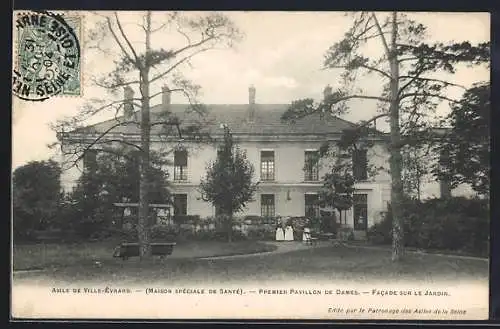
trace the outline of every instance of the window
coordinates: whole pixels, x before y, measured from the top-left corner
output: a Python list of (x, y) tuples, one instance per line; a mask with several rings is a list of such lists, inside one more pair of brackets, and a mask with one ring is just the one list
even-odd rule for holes
[(353, 197), (353, 205), (354, 227), (355, 230), (367, 230), (367, 214), (368, 210), (367, 201), (367, 194), (355, 194)]
[(174, 180), (177, 181), (186, 181), (187, 179), (187, 151), (183, 150), (179, 150), (174, 152)]
[(262, 194), (261, 197), (261, 216), (264, 217), (274, 217), (275, 215), (275, 199), (273, 194)]
[(320, 210), (318, 202), (318, 195), (316, 194), (305, 194), (305, 216), (311, 218), (315, 218), (320, 217)]
[(274, 180), (275, 176), (274, 155), (274, 151), (261, 151), (261, 180), (266, 181), (270, 181)]
[(187, 215), (187, 194), (174, 194), (174, 216), (183, 215)]
[(367, 151), (365, 150), (354, 150), (352, 158), (353, 166), (353, 176), (356, 181), (360, 181), (367, 180), (367, 168), (368, 163), (367, 158)]
[(97, 151), (95, 150), (89, 150), (91, 149), (84, 151), (83, 160), (83, 166), (84, 170), (93, 171), (97, 170)]
[(318, 176), (318, 151), (305, 151), (305, 164), (304, 169), (305, 173), (304, 180), (307, 181), (316, 181), (319, 179)]

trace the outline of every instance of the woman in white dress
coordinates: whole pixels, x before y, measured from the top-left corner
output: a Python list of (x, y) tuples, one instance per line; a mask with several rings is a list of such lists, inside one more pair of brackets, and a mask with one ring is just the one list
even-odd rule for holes
[(285, 239), (284, 231), (282, 227), (282, 224), (280, 219), (278, 219), (278, 221), (276, 231), (276, 241), (284, 241)]
[(285, 229), (285, 235), (284, 237), (285, 241), (293, 241), (294, 239), (293, 228), (290, 222), (288, 221), (287, 225)]
[(309, 243), (311, 240), (311, 232), (309, 226), (309, 221), (307, 221), (304, 227), (303, 232), (303, 242), (305, 243)]

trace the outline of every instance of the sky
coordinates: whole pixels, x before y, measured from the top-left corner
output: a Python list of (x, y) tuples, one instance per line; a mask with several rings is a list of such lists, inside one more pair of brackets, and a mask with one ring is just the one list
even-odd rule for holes
[[(329, 84), (335, 87), (339, 84), (340, 71), (322, 70), (324, 54), (330, 46), (342, 38), (352, 19), (339, 12), (229, 12), (225, 13), (244, 34), (244, 38), (232, 49), (218, 49), (203, 53), (193, 59), (190, 66), (182, 67), (182, 73), (202, 87), (200, 100), (207, 104), (243, 104), (248, 102), (248, 86), (255, 85), (257, 103), (288, 104), (293, 100), (303, 98), (320, 99), (325, 86)], [(112, 67), (113, 55), (104, 55), (86, 47), (93, 42), (88, 38), (89, 32), (100, 18), (90, 13), (78, 12), (85, 18), (81, 39), (83, 52), (82, 59), (83, 93), (82, 97), (54, 97), (43, 102), (23, 101), (13, 96), (12, 122), (12, 164), (13, 168), (35, 160), (46, 160), (54, 154), (46, 146), (56, 140), (54, 132), (49, 128), (49, 124), (75, 114), (87, 99), (95, 97), (107, 99), (112, 96), (106, 95), (92, 84), (92, 76), (101, 76)], [(488, 13), (412, 13), (411, 17), (427, 26), (429, 34), (428, 41), (459, 41), (482, 42), (490, 40), (490, 19)], [(455, 75), (444, 77), (452, 82), (468, 86), (475, 82), (489, 80), (489, 70), (477, 68), (460, 68)], [(376, 104), (372, 102), (357, 102), (351, 105), (351, 111), (344, 118), (355, 122), (376, 111)], [(140, 34), (133, 23), (141, 14), (132, 12), (122, 16), (125, 30), (130, 32), (132, 42), (141, 41)], [(365, 94), (376, 94), (380, 89), (380, 80), (376, 77), (360, 78), (359, 85), (365, 90)], [(180, 45), (181, 39), (164, 34), (152, 38), (153, 46), (166, 48), (172, 44)], [(112, 117), (114, 112), (95, 117), (92, 122), (97, 122)], [(153, 25), (161, 21), (163, 13), (154, 13)], [(185, 103), (184, 99), (174, 94), (172, 98), (172, 103)], [(438, 110), (444, 114), (450, 108), (445, 103)], [(367, 52), (376, 53), (379, 45), (375, 44)], [(152, 93), (158, 91), (162, 85), (153, 86)], [(452, 96), (459, 97), (458, 91)], [(153, 100), (153, 105), (160, 100)]]

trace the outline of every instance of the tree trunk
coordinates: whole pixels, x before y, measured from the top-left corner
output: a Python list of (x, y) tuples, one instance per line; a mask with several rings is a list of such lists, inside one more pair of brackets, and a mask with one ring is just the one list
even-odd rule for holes
[[(141, 121), (140, 125), (141, 129), (141, 163), (140, 170), (139, 203), (138, 233), (138, 237), (140, 249), (140, 259), (150, 256), (149, 234), (148, 230), (149, 224), (149, 189), (150, 149), (150, 110), (149, 87), (149, 68), (144, 66), (141, 72), (141, 81), (140, 85), (141, 93)], [(151, 13), (148, 11), (146, 18), (146, 56), (150, 49), (150, 41)]]
[(232, 212), (231, 212), (227, 214), (227, 232), (228, 242), (231, 243), (232, 241)]
[(392, 18), (392, 34), (389, 58), (391, 75), (390, 90), (391, 95), (390, 114), (390, 137), (391, 141), (390, 154), (391, 188), (392, 226), (393, 230), (392, 257), (392, 261), (399, 261), (404, 255), (404, 236), (402, 212), (403, 187), (401, 178), (402, 172), (401, 137), (399, 119), (399, 64), (397, 54), (397, 36), (398, 32), (397, 13), (393, 11)]

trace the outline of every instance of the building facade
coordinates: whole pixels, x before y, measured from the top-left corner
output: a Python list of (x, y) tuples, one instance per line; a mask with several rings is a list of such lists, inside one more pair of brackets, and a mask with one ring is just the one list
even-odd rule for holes
[[(321, 210), (315, 202), (322, 184), (322, 177), (329, 169), (329, 164), (332, 159), (324, 158), (314, 165), (309, 161), (325, 141), (335, 142), (339, 140), (343, 130), (356, 127), (353, 123), (325, 114), (310, 115), (292, 122), (285, 122), (280, 119), (289, 104), (257, 104), (255, 87), (250, 87), (248, 104), (225, 104), (207, 105), (199, 111), (190, 110), (189, 105), (171, 104), (169, 88), (164, 87), (162, 103), (151, 108), (151, 149), (157, 151), (174, 150), (167, 155), (170, 164), (165, 168), (170, 173), (173, 208), (174, 215), (198, 215), (202, 217), (216, 216), (216, 210), (212, 205), (202, 200), (199, 184), (206, 172), (206, 166), (217, 158), (217, 140), (221, 140), (224, 131), (223, 124), (229, 128), (237, 145), (246, 152), (248, 159), (255, 168), (254, 180), (260, 182), (254, 198), (238, 216), (317, 216)], [(337, 218), (342, 224), (351, 227), (356, 231), (364, 232), (373, 224), (380, 221), (390, 199), (390, 177), (387, 170), (389, 155), (386, 147), (385, 134), (376, 132), (371, 138), (370, 147), (358, 154), (352, 164), (354, 173), (357, 177), (353, 207)], [(108, 132), (102, 139), (118, 144), (123, 141), (140, 145), (139, 114), (132, 106), (133, 91), (127, 88), (124, 93), (125, 100), (124, 113), (122, 117), (104, 122), (65, 134), (64, 141), (69, 147), (72, 143), (86, 141), (90, 144), (103, 133)], [(181, 138), (166, 126), (161, 124), (166, 112), (176, 116), (180, 124), (186, 126), (195, 124), (203, 126), (203, 131), (213, 139), (210, 143)], [(63, 172), (62, 181), (65, 190), (70, 191), (80, 174), (82, 166), (80, 159), (80, 165)], [(379, 169), (373, 176), (368, 174), (367, 163)], [(326, 87), (326, 93), (331, 91)], [(63, 155), (61, 161), (66, 161)]]

